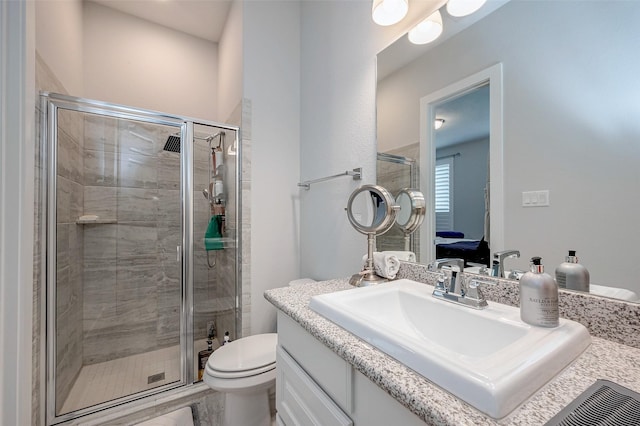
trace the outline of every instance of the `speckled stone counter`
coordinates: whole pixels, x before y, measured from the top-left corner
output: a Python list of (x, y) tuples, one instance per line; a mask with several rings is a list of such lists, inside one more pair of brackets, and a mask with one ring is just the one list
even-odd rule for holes
[(345, 278), (269, 290), (265, 294), (266, 299), (298, 323), (308, 332), (349, 363), (428, 424), (443, 425), (542, 425), (585, 390), (598, 379), (607, 379), (636, 391), (640, 392), (640, 349), (592, 336), (592, 344), (582, 355), (554, 379), (548, 383), (508, 416), (498, 421), (494, 420), (440, 388), (412, 370), (309, 309), (308, 304), (311, 297), (315, 295), (352, 289)]

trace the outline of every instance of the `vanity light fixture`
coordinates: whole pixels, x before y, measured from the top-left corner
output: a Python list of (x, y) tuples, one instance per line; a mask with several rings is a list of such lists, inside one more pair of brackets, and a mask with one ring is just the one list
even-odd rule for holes
[(434, 129), (437, 130), (441, 128), (445, 122), (445, 119), (440, 118), (436, 118), (434, 121)]
[(443, 30), (442, 16), (439, 10), (436, 10), (435, 12), (411, 29), (408, 34), (409, 41), (414, 44), (426, 44), (431, 42), (438, 38), (442, 34)]
[(408, 0), (373, 0), (372, 13), (372, 17), (374, 22), (379, 25), (384, 26), (392, 25), (402, 20), (406, 15), (408, 11)]
[(482, 7), (487, 0), (449, 0), (446, 6), (448, 14), (454, 17), (461, 17), (469, 15), (473, 13)]

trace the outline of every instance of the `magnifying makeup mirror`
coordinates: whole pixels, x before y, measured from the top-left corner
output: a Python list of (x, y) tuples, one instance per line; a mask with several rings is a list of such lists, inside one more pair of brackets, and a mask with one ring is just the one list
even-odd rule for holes
[(397, 213), (395, 222), (404, 235), (404, 251), (410, 251), (410, 235), (418, 229), (423, 222), (426, 210), (426, 202), (423, 194), (418, 190), (410, 188), (405, 188), (400, 190), (395, 200), (400, 207), (399, 213)]
[(368, 248), (366, 264), (361, 272), (352, 276), (350, 280), (351, 284), (359, 287), (372, 285), (388, 281), (387, 279), (379, 276), (375, 273), (373, 262), (373, 256), (376, 235), (382, 235), (394, 225), (397, 211), (400, 207), (395, 204), (394, 199), (388, 190), (378, 185), (363, 185), (354, 191), (349, 198), (347, 208), (347, 215), (350, 222), (357, 231), (367, 236)]

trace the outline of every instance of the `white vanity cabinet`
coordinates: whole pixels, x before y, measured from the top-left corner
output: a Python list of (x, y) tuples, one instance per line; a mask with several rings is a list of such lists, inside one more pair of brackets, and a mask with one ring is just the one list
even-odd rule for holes
[(375, 425), (401, 424), (405, 426), (424, 424), (421, 420), (375, 384), (315, 338), (284, 313), (278, 311), (278, 338), (277, 361), (276, 401), (278, 425), (301, 426), (316, 425), (320, 426)]

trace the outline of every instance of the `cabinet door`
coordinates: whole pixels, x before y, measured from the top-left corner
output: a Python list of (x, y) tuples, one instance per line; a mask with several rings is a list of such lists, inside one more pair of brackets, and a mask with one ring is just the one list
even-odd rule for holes
[(354, 423), (305, 372), (296, 362), (282, 347), (278, 346), (277, 351), (277, 386), (276, 401), (279, 418), (285, 426), (305, 426), (309, 425), (326, 426), (350, 426)]

